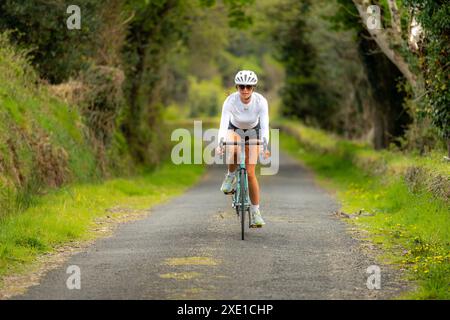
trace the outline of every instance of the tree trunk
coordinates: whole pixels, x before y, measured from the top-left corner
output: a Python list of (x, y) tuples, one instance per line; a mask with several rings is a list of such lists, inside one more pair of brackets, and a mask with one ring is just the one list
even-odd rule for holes
[[(135, 59), (133, 65), (129, 65), (127, 77), (130, 79), (130, 85), (127, 92), (128, 104), (129, 108), (126, 120), (122, 128), (131, 150), (136, 160), (141, 163), (148, 162), (148, 154), (149, 147), (152, 143), (149, 132), (153, 130), (152, 126), (156, 117), (152, 118), (147, 117), (160, 111), (158, 110), (147, 110), (154, 107), (151, 102), (156, 80), (150, 78), (159, 72), (162, 62), (159, 58), (170, 40), (164, 33), (163, 26), (165, 21), (178, 4), (178, 0), (166, 0), (162, 6), (152, 7), (157, 4), (148, 4), (148, 7), (131, 23), (129, 28), (127, 42), (132, 45), (128, 50)], [(148, 21), (156, 17), (158, 17), (157, 23), (150, 25)]]
[(376, 53), (377, 44), (367, 36), (367, 32), (363, 31), (359, 36), (359, 53), (364, 66), (370, 88), (371, 95), (366, 98), (371, 100), (371, 106), (372, 124), (374, 131), (373, 144), (376, 149), (386, 148), (397, 137), (402, 135), (406, 126), (411, 120), (408, 114), (404, 111), (403, 107), (404, 93), (397, 91), (398, 80), (402, 75), (396, 66), (382, 53)]
[[(354, 3), (362, 20), (362, 23), (373, 40), (375, 41), (379, 48), (386, 56), (398, 69), (408, 81), (411, 85), (416, 95), (419, 94), (419, 84), (417, 80), (417, 76), (411, 71), (408, 63), (399, 52), (395, 51), (391, 46), (397, 41), (401, 41), (401, 37), (392, 36), (392, 34), (396, 35), (397, 32), (387, 28), (375, 29), (368, 29), (366, 23), (369, 18), (367, 11), (367, 9), (369, 2), (365, 0), (353, 0)], [(395, 25), (396, 21), (397, 20), (393, 20)]]

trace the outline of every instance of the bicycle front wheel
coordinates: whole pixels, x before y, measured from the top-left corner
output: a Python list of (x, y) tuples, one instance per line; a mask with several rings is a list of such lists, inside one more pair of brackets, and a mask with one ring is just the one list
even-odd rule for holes
[(241, 227), (241, 236), (242, 240), (244, 240), (245, 226), (245, 211), (246, 213), (245, 207), (245, 203), (247, 191), (245, 185), (245, 181), (246, 175), (244, 170), (241, 171), (240, 182), (240, 207)]

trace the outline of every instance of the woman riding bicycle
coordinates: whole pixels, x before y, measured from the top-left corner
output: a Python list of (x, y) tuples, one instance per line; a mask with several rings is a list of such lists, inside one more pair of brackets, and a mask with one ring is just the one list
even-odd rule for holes
[[(240, 141), (242, 132), (246, 137), (265, 140), (268, 144), (269, 140), (269, 125), (268, 102), (261, 94), (254, 92), (258, 79), (254, 71), (244, 70), (238, 72), (235, 77), (235, 83), (237, 91), (227, 97), (223, 105), (219, 133), (219, 141)], [(250, 214), (252, 227), (262, 227), (265, 223), (261, 215), (259, 208), (260, 197), (258, 181), (255, 174), (255, 168), (259, 152), (263, 146), (253, 145), (245, 145), (246, 161), (246, 167), (248, 176), (250, 200), (251, 200)], [(222, 184), (221, 191), (228, 194), (235, 190), (237, 181), (236, 173), (237, 165), (237, 156), (239, 153), (239, 146), (227, 146), (228, 150), (229, 159), (227, 159), (228, 171)], [(221, 155), (224, 151), (222, 147), (218, 145), (217, 152)], [(269, 153), (267, 150), (264, 154), (265, 159), (269, 156)]]

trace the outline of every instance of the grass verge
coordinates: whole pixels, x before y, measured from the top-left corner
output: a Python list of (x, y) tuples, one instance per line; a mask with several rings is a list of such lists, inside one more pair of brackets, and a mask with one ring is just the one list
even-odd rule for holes
[(48, 194), (37, 199), (35, 205), (20, 213), (16, 213), (1, 217), (0, 222), (0, 278), (20, 271), (36, 260), (38, 256), (53, 251), (59, 246), (75, 241), (92, 239), (95, 235), (92, 231), (97, 219), (137, 210), (144, 212), (152, 206), (181, 193), (198, 181), (204, 171), (204, 167), (199, 165), (177, 165), (167, 162), (158, 169), (133, 178), (108, 180), (103, 183), (74, 185), (55, 190)]
[[(320, 143), (327, 146), (334, 145), (332, 149), (318, 148), (316, 143), (314, 148), (299, 139), (285, 133), (280, 134), (281, 147), (316, 172), (321, 182), (325, 187), (336, 191), (337, 198), (341, 201), (348, 222), (369, 234), (367, 239), (380, 246), (385, 254), (379, 257), (384, 263), (390, 263), (404, 270), (406, 278), (417, 283), (417, 290), (398, 297), (405, 299), (450, 299), (450, 219), (448, 202), (424, 188), (412, 189), (405, 176), (386, 170), (391, 174), (381, 174), (356, 165), (353, 157), (349, 156), (353, 153), (363, 152), (367, 153), (367, 149), (349, 142), (340, 142), (328, 137), (321, 131), (314, 136), (321, 139)], [(308, 134), (315, 134), (311, 130)]]

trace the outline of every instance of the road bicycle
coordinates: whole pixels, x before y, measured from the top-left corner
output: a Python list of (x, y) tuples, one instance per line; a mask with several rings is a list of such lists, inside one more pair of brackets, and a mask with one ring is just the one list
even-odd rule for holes
[(265, 138), (262, 140), (254, 139), (250, 139), (247, 141), (242, 137), (240, 142), (236, 141), (228, 142), (221, 140), (220, 145), (223, 148), (228, 145), (240, 145), (240, 163), (236, 173), (237, 175), (237, 182), (236, 189), (232, 191), (232, 207), (236, 209), (236, 213), (241, 224), (241, 237), (244, 241), (245, 233), (245, 220), (246, 212), (248, 216), (249, 228), (252, 228), (251, 222), (250, 209), (250, 203), (248, 183), (248, 178), (247, 171), (245, 163), (245, 145), (262, 145), (264, 149), (264, 153), (267, 149), (267, 143)]

